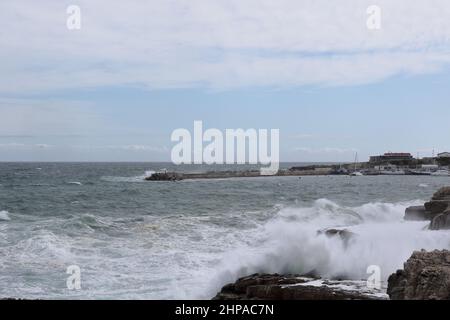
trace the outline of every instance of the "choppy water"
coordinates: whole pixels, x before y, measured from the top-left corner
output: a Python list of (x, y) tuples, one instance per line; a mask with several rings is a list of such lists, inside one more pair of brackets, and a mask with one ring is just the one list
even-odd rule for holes
[[(145, 171), (170, 168), (170, 164), (52, 164), (32, 163), (14, 164), (2, 163), (0, 167), (0, 297), (41, 298), (135, 299), (211, 298), (221, 286), (241, 276), (256, 272), (302, 273), (315, 270), (325, 277), (343, 277), (357, 280), (365, 278), (368, 265), (380, 265), (384, 280), (401, 265), (415, 249), (435, 249), (450, 248), (450, 233), (425, 231), (426, 222), (403, 222), (404, 209), (410, 205), (423, 203), (441, 186), (450, 185), (449, 177), (302, 177), (243, 178), (224, 180), (206, 180), (171, 182), (144, 182)], [(338, 240), (316, 235), (320, 228), (345, 226), (359, 235), (346, 246)], [(66, 268), (77, 264), (82, 270), (82, 291), (69, 291), (66, 286)]]

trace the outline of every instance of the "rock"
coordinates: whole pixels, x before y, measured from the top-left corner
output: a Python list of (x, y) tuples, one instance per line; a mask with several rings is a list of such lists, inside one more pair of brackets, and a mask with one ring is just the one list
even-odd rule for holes
[(323, 234), (330, 238), (334, 237), (338, 237), (347, 245), (350, 240), (356, 236), (356, 234), (346, 229), (323, 229), (325, 230), (320, 230), (316, 233), (319, 235), (323, 235)]
[(150, 181), (178, 181), (183, 180), (183, 176), (181, 174), (165, 172), (156, 172), (158, 173), (154, 173), (150, 176), (145, 178), (145, 180)]
[(443, 213), (438, 215), (433, 218), (429, 227), (430, 230), (450, 230), (450, 209), (449, 209)]
[(444, 187), (435, 193), (430, 201), (425, 203), (424, 206), (416, 206), (410, 207), (406, 209), (404, 219), (407, 220), (412, 221), (431, 220), (442, 213), (450, 208), (450, 187)]
[(431, 214), (431, 218), (446, 211), (450, 206), (450, 187), (446, 187), (442, 188), (434, 194), (430, 202), (425, 203), (425, 209)]
[(371, 300), (380, 299), (379, 297), (354, 290), (346, 290), (338, 286), (339, 282), (330, 282), (309, 278), (302, 277), (297, 275), (288, 275), (284, 276), (276, 274), (272, 275), (262, 274), (256, 274), (239, 279), (236, 283), (227, 285), (218, 293), (214, 300)]
[(450, 202), (450, 187), (444, 187), (439, 190), (433, 195), (432, 200), (446, 200)]
[(436, 215), (442, 213), (447, 210), (448, 206), (449, 208), (450, 200), (432, 200), (432, 201), (425, 203), (425, 207), (426, 211), (430, 212), (431, 215)]
[(429, 220), (433, 217), (432, 216), (430, 212), (426, 210), (425, 206), (413, 206), (406, 209), (405, 215), (404, 219), (410, 221), (418, 221)]
[(450, 251), (446, 250), (439, 251), (437, 250), (432, 252), (421, 251), (419, 252), (414, 252), (410, 259), (404, 264), (404, 270), (400, 270), (389, 277), (388, 284), (388, 288), (387, 292), (392, 300), (450, 300)]

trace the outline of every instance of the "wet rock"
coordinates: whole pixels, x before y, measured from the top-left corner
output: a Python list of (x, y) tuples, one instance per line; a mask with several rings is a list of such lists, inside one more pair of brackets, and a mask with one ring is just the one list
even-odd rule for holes
[(150, 176), (145, 178), (145, 180), (150, 181), (178, 181), (183, 180), (183, 176), (181, 174), (165, 172), (156, 172), (158, 173), (154, 173)]
[(438, 215), (433, 218), (429, 227), (430, 230), (450, 230), (450, 210), (448, 210), (443, 213)]
[(349, 241), (354, 238), (356, 234), (346, 229), (323, 229), (325, 230), (320, 230), (316, 233), (319, 235), (325, 235), (330, 238), (337, 237), (344, 242), (345, 245), (348, 245)]
[(421, 251), (419, 252), (414, 252), (410, 259), (404, 264), (404, 270), (398, 270), (395, 274), (391, 275), (388, 281), (388, 288), (387, 292), (392, 300), (450, 300), (450, 251), (446, 250), (439, 251), (437, 250), (432, 252)]
[(430, 220), (443, 213), (450, 208), (450, 187), (443, 187), (433, 195), (432, 199), (424, 204), (424, 206), (415, 206), (407, 208), (405, 212), (405, 220), (413, 221)]
[(431, 215), (436, 215), (444, 212), (449, 207), (450, 201), (450, 200), (433, 200), (426, 203), (425, 202), (425, 207), (426, 211), (430, 212)]
[(430, 212), (426, 210), (425, 206), (413, 206), (406, 209), (405, 215), (404, 219), (410, 221), (424, 221), (429, 220), (433, 217), (432, 216)]
[(450, 187), (444, 187), (439, 190), (433, 195), (432, 200), (445, 200), (450, 201)]
[(374, 300), (380, 298), (373, 295), (365, 294), (356, 290), (346, 290), (338, 286), (320, 280), (302, 277), (298, 275), (286, 275), (284, 276), (276, 274), (272, 275), (262, 274), (255, 274), (248, 277), (239, 279), (236, 283), (227, 285), (218, 293), (214, 300)]

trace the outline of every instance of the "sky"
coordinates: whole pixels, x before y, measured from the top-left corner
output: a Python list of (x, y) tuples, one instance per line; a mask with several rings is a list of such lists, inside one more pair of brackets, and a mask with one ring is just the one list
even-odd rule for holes
[[(171, 133), (178, 128), (193, 130), (194, 120), (202, 120), (205, 128), (232, 129), (280, 129), (280, 160), (297, 162), (322, 161), (338, 162), (353, 161), (357, 152), (360, 160), (386, 152), (410, 152), (421, 157), (450, 150), (450, 2), (446, 0), (276, 0), (174, 0), (160, 1), (17, 0), (0, 2), (0, 161), (169, 161), (172, 147)], [(74, 13), (66, 11), (71, 4), (80, 8), (80, 29), (69, 29), (66, 22)], [(368, 28), (367, 21), (374, 17), (367, 10), (372, 4), (380, 8), (380, 29)]]

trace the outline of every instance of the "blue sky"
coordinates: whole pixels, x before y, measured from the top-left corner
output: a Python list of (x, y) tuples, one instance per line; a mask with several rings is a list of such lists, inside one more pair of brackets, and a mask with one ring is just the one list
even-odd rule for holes
[(3, 26), (0, 36), (0, 161), (170, 161), (170, 134), (177, 128), (192, 129), (194, 120), (202, 120), (206, 128), (231, 128), (280, 129), (281, 161), (351, 161), (357, 151), (362, 160), (371, 155), (389, 151), (418, 153), (427, 157), (433, 152), (450, 151), (450, 108), (449, 73), (450, 3), (436, 0), (430, 2), (380, 1), (382, 30), (368, 30), (365, 23), (368, 1), (344, 1), (338, 7), (325, 1), (258, 1), (202, 1), (161, 3), (150, 1), (150, 5), (138, 1), (109, 5), (102, 1), (78, 1), (82, 15), (82, 29), (69, 32), (65, 26), (67, 1), (49, 1), (20, 1), (0, 4), (0, 20)]

